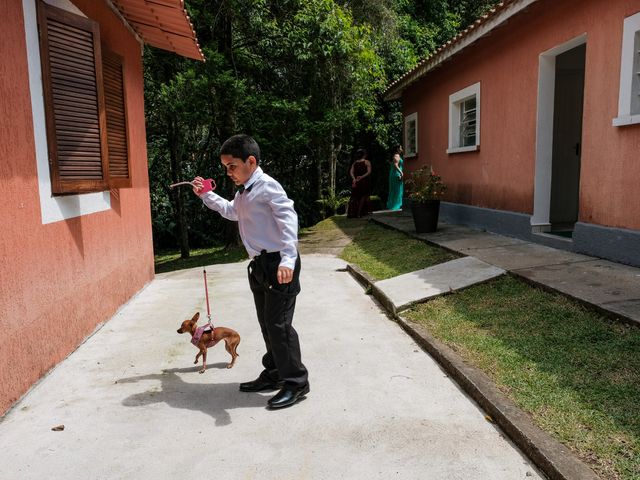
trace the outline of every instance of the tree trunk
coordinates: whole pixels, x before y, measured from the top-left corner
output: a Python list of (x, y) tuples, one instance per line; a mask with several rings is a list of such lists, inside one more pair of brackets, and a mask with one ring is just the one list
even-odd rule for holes
[(316, 176), (317, 174), (316, 183), (316, 187), (317, 191), (316, 194), (316, 198), (319, 200), (323, 198), (323, 184), (322, 175), (323, 171), (322, 166), (322, 159), (324, 155), (323, 149), (319, 148), (316, 155)]
[[(182, 196), (182, 190), (179, 188), (175, 190), (174, 197), (176, 220), (179, 229), (178, 236), (178, 240), (182, 259), (189, 258), (190, 254), (188, 230), (188, 226), (185, 216), (185, 209), (184, 200)], [(179, 149), (177, 136), (175, 119), (170, 118), (168, 122), (168, 144), (170, 155), (170, 173), (173, 184), (181, 180), (181, 162), (179, 156)]]
[[(342, 127), (340, 123), (339, 128), (338, 143), (336, 146), (336, 133), (335, 126), (331, 128), (329, 141), (330, 155), (329, 178), (329, 185), (328, 198), (335, 198), (336, 194), (336, 175), (338, 156), (342, 146)], [(332, 98), (332, 104), (334, 112), (339, 111), (339, 101), (338, 86), (334, 84)], [(331, 82), (335, 84), (335, 79)]]
[(329, 176), (328, 197), (335, 197), (336, 191), (336, 177), (337, 155), (336, 147), (334, 143), (335, 135), (335, 130), (332, 128), (330, 132), (330, 143)]

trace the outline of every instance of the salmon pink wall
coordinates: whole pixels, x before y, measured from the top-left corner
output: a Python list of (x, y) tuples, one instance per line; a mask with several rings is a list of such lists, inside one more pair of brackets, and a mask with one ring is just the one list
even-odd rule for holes
[[(408, 171), (430, 163), (450, 187), (445, 200), (476, 206), (532, 214), (536, 169), (536, 133), (539, 54), (586, 33), (587, 37), (580, 190), (580, 222), (640, 230), (640, 198), (636, 181), (640, 176), (640, 125), (613, 128), (612, 119), (618, 116), (619, 79), (623, 23), (624, 18), (640, 11), (640, 2), (633, 0), (610, 2), (599, 0), (541, 0), (446, 62), (403, 91), (404, 115), (418, 111), (419, 156), (404, 161)], [(477, 82), (481, 83), (480, 151), (447, 155), (449, 95)]]
[(74, 2), (84, 14), (100, 23), (103, 44), (125, 57), (125, 85), (128, 102), (129, 136), (133, 187), (111, 193), (111, 209), (42, 225), (35, 154), (34, 135), (22, 1), (4, 2), (0, 22), (3, 39), (0, 43), (0, 223), (2, 229), (0, 248), (2, 267), (0, 271), (0, 371), (0, 414), (4, 413), (36, 380), (67, 355), (102, 322), (114, 314), (119, 307), (153, 278), (153, 257), (145, 139), (141, 47), (107, 5), (100, 1), (83, 0)]

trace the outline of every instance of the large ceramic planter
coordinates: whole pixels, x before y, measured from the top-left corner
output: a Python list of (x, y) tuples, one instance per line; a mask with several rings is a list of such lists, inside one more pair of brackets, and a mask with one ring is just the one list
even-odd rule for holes
[(435, 232), (437, 229), (439, 213), (440, 200), (430, 200), (422, 202), (411, 201), (411, 209), (414, 221), (415, 228), (417, 233), (424, 233)]

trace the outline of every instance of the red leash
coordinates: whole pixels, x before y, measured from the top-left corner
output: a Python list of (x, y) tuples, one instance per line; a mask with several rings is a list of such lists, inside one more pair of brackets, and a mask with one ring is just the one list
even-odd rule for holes
[(203, 268), (204, 282), (205, 288), (205, 292), (207, 308), (208, 323), (213, 327), (211, 323), (211, 318), (209, 302), (208, 289), (207, 282), (206, 269)]

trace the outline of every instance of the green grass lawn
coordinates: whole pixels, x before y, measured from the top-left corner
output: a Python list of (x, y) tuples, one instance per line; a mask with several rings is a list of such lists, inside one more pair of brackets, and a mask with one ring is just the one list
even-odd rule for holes
[(611, 322), (558, 294), (548, 293), (509, 276), (505, 276), (491, 282), (475, 286), (451, 295), (440, 297), (406, 312), (407, 319), (425, 325), (432, 334), (451, 347), (464, 359), (487, 373), (501, 390), (521, 408), (529, 413), (541, 428), (572, 449), (604, 479), (640, 479), (640, 329)]
[(162, 273), (177, 270), (216, 264), (231, 263), (241, 261), (247, 258), (246, 250), (241, 246), (233, 247), (216, 246), (211, 248), (191, 250), (189, 259), (180, 259), (180, 253), (175, 251), (165, 252), (160, 252), (156, 254), (154, 260), (156, 273)]
[(442, 263), (460, 257), (458, 255), (409, 237), (402, 233), (397, 231), (387, 229), (370, 222), (355, 237), (353, 242), (345, 248), (341, 256), (346, 261), (357, 265), (364, 270), (375, 280), (381, 280)]
[[(433, 335), (454, 349), (466, 361), (487, 373), (500, 389), (522, 409), (530, 414), (537, 425), (570, 448), (604, 479), (640, 480), (640, 329), (614, 323), (559, 294), (548, 293), (510, 276), (504, 277), (429, 301), (404, 313), (409, 320), (425, 325)], [(376, 279), (386, 278), (454, 258), (448, 252), (412, 239), (399, 232), (368, 224), (341, 255), (345, 260), (358, 266)]]

